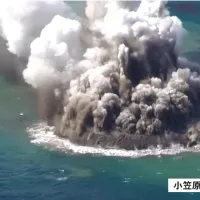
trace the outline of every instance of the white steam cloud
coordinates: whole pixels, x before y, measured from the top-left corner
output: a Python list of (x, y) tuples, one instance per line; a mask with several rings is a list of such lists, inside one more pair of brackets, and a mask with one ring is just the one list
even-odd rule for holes
[[(70, 16), (71, 11), (64, 2), (60, 1), (49, 0), (45, 1), (36, 1), (26, 0), (12, 1), (8, 0), (0, 3), (0, 19), (2, 36), (6, 39), (8, 43), (7, 43), (9, 51), (19, 56), (29, 56), (30, 49), (30, 45), (33, 40), (40, 35), (41, 30), (43, 29), (45, 25), (49, 23), (55, 15), (66, 16)], [(70, 17), (73, 17), (72, 13)]]

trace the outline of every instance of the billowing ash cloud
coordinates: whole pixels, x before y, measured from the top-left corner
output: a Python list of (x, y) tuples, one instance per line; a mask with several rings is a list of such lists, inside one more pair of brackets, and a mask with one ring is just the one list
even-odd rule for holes
[(128, 149), (145, 148), (149, 145), (168, 145), (171, 141), (194, 144), (198, 138), (198, 129), (200, 90), (199, 66), (179, 57), (181, 45), (186, 33), (180, 20), (175, 16), (171, 16), (166, 7), (166, 1), (154, 1), (128, 2), (106, 1), (93, 2), (88, 1), (85, 10), (85, 18), (79, 19), (63, 2), (42, 0), (42, 1), (25, 0), (17, 3), (7, 3), (2, 5), (0, 17), (2, 37), (7, 40), (8, 50), (18, 56), (27, 59), (26, 68), (23, 72), (24, 80), (38, 90), (40, 101), (40, 110), (43, 119), (56, 126), (56, 134), (68, 138), (74, 142), (86, 145), (96, 145), (118, 147)]

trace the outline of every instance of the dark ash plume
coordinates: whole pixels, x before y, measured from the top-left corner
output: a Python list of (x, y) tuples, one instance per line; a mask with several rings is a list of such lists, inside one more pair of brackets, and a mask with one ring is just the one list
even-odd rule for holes
[(56, 116), (61, 116), (63, 113), (63, 103), (62, 105), (63, 94), (62, 87), (60, 87), (56, 85), (47, 86), (39, 89), (38, 92), (38, 104), (40, 119), (48, 122), (48, 125), (52, 126), (54, 122)]

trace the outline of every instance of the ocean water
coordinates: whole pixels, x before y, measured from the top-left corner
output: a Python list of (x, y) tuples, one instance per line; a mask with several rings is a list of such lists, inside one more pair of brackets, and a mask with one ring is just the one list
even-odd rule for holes
[[(81, 154), (60, 151), (47, 145), (36, 145), (26, 130), (26, 128), (32, 126), (38, 120), (37, 111), (36, 98), (31, 89), (24, 86), (14, 85), (7, 82), (1, 76), (0, 81), (0, 200), (66, 200), (148, 200), (155, 200), (159, 199), (168, 200), (175, 200), (179, 198), (183, 200), (193, 199), (194, 200), (200, 199), (200, 193), (190, 193), (182, 194), (168, 193), (167, 188), (167, 178), (200, 178), (200, 153), (194, 153), (190, 152), (173, 155), (157, 156), (148, 156), (135, 158), (117, 157), (99, 155)], [(200, 30), (200, 2), (192, 2), (193, 8), (187, 9), (178, 2), (170, 2), (169, 6), (171, 13), (179, 16), (188, 32), (188, 37), (184, 42), (183, 54), (193, 60), (199, 62)], [(20, 121), (19, 113), (24, 112), (24, 120)], [(51, 138), (47, 138), (46, 144), (50, 143)], [(79, 7), (74, 2), (73, 7)], [(38, 143), (42, 142), (42, 137)], [(65, 143), (61, 148), (65, 146)]]

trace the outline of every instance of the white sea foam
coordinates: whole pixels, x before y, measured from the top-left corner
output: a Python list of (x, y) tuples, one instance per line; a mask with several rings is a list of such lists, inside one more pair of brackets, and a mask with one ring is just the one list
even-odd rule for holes
[(68, 177), (60, 177), (55, 180), (59, 181), (64, 181), (68, 179)]
[(72, 143), (68, 140), (66, 139), (60, 138), (54, 134), (54, 128), (41, 123), (28, 128), (27, 130), (29, 134), (31, 139), (31, 143), (44, 146), (46, 148), (50, 150), (59, 151), (61, 151), (68, 154), (68, 153), (83, 154), (100, 155), (107, 156), (126, 157), (137, 158), (141, 157), (150, 156), (172, 155), (179, 154), (185, 152), (199, 152), (200, 150), (200, 145), (198, 145), (194, 147), (189, 148), (185, 148), (182, 146), (178, 144), (172, 144), (170, 148), (164, 149), (162, 149), (159, 147), (156, 148), (154, 147), (144, 150), (131, 150), (131, 151), (115, 149), (106, 149), (93, 147), (81, 146), (76, 145)]

